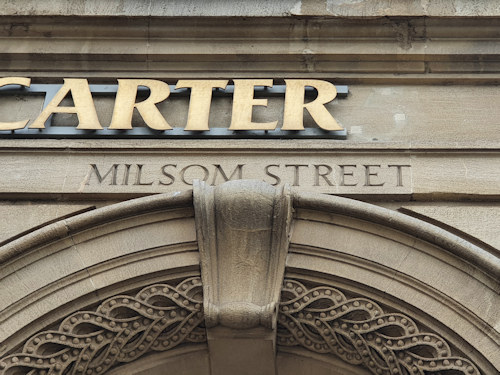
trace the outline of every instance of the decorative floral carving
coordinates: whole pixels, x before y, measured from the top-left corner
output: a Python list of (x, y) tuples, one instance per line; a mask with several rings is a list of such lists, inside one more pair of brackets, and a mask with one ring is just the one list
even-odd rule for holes
[[(206, 342), (202, 301), (202, 286), (199, 276), (181, 281), (177, 286), (158, 284), (143, 288), (135, 297), (122, 295), (107, 299), (94, 311), (79, 311), (66, 318), (57, 329), (36, 334), (26, 342), (21, 352), (8, 355), (0, 360), (0, 375), (59, 375), (102, 374), (115, 365), (133, 361), (147, 352), (168, 350), (184, 342)], [(347, 298), (340, 290), (327, 286), (307, 287), (298, 281), (287, 279), (284, 283), (279, 312), (278, 345), (287, 346), (300, 345), (316, 353), (334, 354), (350, 364), (365, 366), (374, 374), (393, 375), (442, 375), (447, 374), (480, 375), (479, 369), (468, 359), (453, 355), (447, 342), (436, 334), (422, 332), (410, 318), (401, 313), (387, 313), (375, 302), (363, 297)]]
[(287, 346), (299, 345), (318, 353), (331, 353), (352, 364), (365, 366), (374, 374), (395, 375), (459, 374), (470, 375), (480, 375), (479, 370), (470, 360), (452, 355), (449, 344), (436, 334), (420, 332), (416, 324), (408, 317), (399, 313), (387, 313), (376, 303), (366, 298), (348, 298), (339, 290), (326, 286), (308, 288), (298, 281), (287, 279), (284, 284), (279, 312), (278, 345)]
[(199, 325), (203, 322), (202, 293), (202, 285), (199, 277), (193, 277), (182, 281), (176, 286), (161, 284), (149, 286), (141, 290), (135, 297), (120, 295), (107, 299), (94, 311), (80, 311), (72, 314), (63, 321), (57, 330), (47, 331), (36, 334), (25, 343), (22, 352), (9, 355), (0, 360), (0, 375), (16, 375), (101, 374), (116, 364), (133, 361), (148, 351), (162, 351), (170, 349), (184, 342), (206, 342), (206, 330)]

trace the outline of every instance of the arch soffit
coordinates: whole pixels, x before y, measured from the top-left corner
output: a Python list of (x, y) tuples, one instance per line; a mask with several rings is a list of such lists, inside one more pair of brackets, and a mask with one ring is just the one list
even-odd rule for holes
[[(494, 360), (495, 341), (498, 349), (498, 316), (484, 312), (455, 299), (454, 290), (442, 291), (442, 284), (426, 275), (412, 274), (406, 269), (386, 264), (383, 254), (387, 249), (409, 249), (405, 255), (416, 253), (421, 255), (409, 262), (417, 262), (423, 258), (430, 264), (438, 259), (437, 264), (464, 276), (498, 305), (498, 280), (500, 275), (498, 259), (495, 255), (437, 227), (402, 214), (364, 203), (337, 197), (280, 191), (260, 183), (236, 182), (215, 188), (203, 186), (195, 186), (194, 213), (192, 192), (141, 198), (86, 213), (55, 223), (4, 246), (0, 254), (2, 276), (14, 275), (30, 265), (45, 267), (39, 254), (54, 255), (77, 249), (79, 254), (86, 249), (82, 245), (92, 247), (99, 240), (106, 244), (119, 236), (127, 238), (119, 244), (127, 243), (140, 231), (153, 227), (138, 243), (132, 244), (126, 253), (114, 253), (108, 256), (104, 250), (100, 250), (102, 256), (94, 265), (82, 264), (81, 269), (52, 279), (21, 296), (10, 298), (13, 302), (7, 309), (25, 310), (24, 304), (37, 307), (37, 289), (56, 287), (62, 291), (81, 287), (75, 280), (76, 273), (84, 281), (97, 275), (97, 268), (116, 263), (102, 274), (107, 276), (85, 292), (70, 292), (57, 308), (46, 309), (30, 320), (19, 321), (12, 332), (7, 331), (7, 351), (25, 342), (34, 332), (48, 327), (46, 316), (51, 311), (57, 311), (52, 322), (74, 318), (75, 311), (121, 293), (135, 291), (147, 285), (166, 283), (168, 289), (183, 288), (183, 280), (200, 280), (198, 287), (204, 286), (204, 296), (195, 314), (203, 314), (211, 339), (223, 342), (228, 332), (218, 332), (222, 326), (225, 330), (240, 329), (245, 323), (248, 331), (257, 328), (276, 332), (276, 315), (287, 315), (273, 304), (286, 289), (281, 287), (283, 273), (295, 287), (299, 283), (306, 294), (321, 290), (341, 293), (347, 306), (360, 298), (376, 304), (384, 316), (397, 311), (407, 317), (416, 316), (423, 326), (433, 328), (433, 332), (449, 335), (452, 346), (474, 358), (470, 364), (479, 363), (482, 369), (500, 368)], [(270, 242), (257, 245), (269, 248), (281, 247), (288, 258), (271, 257), (258, 265), (250, 263), (250, 268), (273, 265), (283, 270), (274, 275), (274, 290), (269, 290), (268, 302), (251, 300), (256, 296), (240, 298), (225, 292), (224, 296), (211, 296), (208, 302), (206, 296), (212, 292), (206, 288), (205, 281), (222, 282), (228, 265), (220, 265), (214, 275), (208, 248), (227, 247), (234, 239), (225, 239), (226, 243), (209, 243), (213, 238), (209, 232), (228, 218), (220, 216), (220, 208), (228, 204), (229, 220), (248, 221), (248, 212), (234, 218), (234, 213), (253, 206), (258, 196), (265, 196), (264, 206), (272, 202), (274, 220), (269, 221), (267, 229), (272, 233)], [(338, 246), (340, 239), (359, 250), (368, 245), (367, 240), (376, 239), (374, 247), (381, 245), (381, 251), (370, 258)], [(284, 353), (298, 352), (297, 346), (322, 355), (323, 351), (301, 342), (282, 342), (278, 334), (278, 349)], [(119, 269), (126, 273), (137, 264), (141, 264), (147, 252), (151, 261), (125, 277), (125, 283)], [(447, 310), (437, 319), (429, 317), (426, 306)], [(173, 230), (162, 235), (159, 243), (154, 243), (154, 237), (164, 230), (166, 220)], [(105, 278), (114, 272), (123, 279), (115, 277), (107, 286)], [(169, 267), (148, 268), (160, 260)], [(457, 322), (468, 322), (463, 330), (453, 328)], [(253, 191), (255, 195), (242, 204), (242, 197)], [(443, 308), (443, 297), (451, 301), (453, 306)], [(415, 291), (411, 298), (403, 298), (410, 287)], [(193, 302), (193, 296), (180, 293), (181, 297)], [(392, 271), (392, 286), (385, 283)], [(243, 299), (236, 305), (231, 305), (231, 299)], [(325, 230), (333, 235), (315, 236)], [(272, 334), (268, 342), (272, 348), (275, 344)], [(280, 229), (291, 226), (292, 230), (278, 233)], [(480, 335), (478, 326), (484, 327), (485, 335)], [(345, 355), (345, 362), (357, 363)], [(352, 273), (358, 267), (359, 278)], [(168, 257), (158, 258), (162, 253), (168, 253)], [(228, 195), (235, 199), (223, 202)], [(420, 305), (414, 301), (419, 298), (424, 302)], [(198, 265), (202, 265), (201, 280)], [(144, 272), (149, 272), (151, 277), (144, 277)], [(460, 344), (460, 339), (470, 344)], [(385, 273), (385, 277), (373, 277)], [(307, 309), (307, 303), (299, 308)]]

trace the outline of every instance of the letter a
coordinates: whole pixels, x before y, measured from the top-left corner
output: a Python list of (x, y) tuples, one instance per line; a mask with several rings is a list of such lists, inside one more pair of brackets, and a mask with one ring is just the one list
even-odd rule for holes
[[(28, 128), (45, 128), (45, 123), (50, 116), (54, 113), (76, 113), (79, 121), (78, 129), (103, 129), (98, 119), (87, 79), (64, 79), (64, 84), (51, 101), (43, 110), (36, 120)], [(62, 101), (71, 91), (72, 99), (73, 97), (74, 107), (59, 107), (59, 105)]]

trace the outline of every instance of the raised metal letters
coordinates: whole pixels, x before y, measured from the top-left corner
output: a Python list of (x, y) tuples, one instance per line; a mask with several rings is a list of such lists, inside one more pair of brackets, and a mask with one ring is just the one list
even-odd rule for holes
[[(0, 78), (0, 87), (7, 85), (11, 85), (13, 84), (20, 85), (25, 87), (29, 87), (32, 79), (21, 77), (7, 77), (5, 78)], [(0, 130), (10, 130), (21, 129), (25, 127), (30, 120), (20, 120), (22, 121), (10, 122), (0, 122)]]
[[(88, 84), (87, 79), (65, 79), (64, 84), (50, 103), (46, 106), (38, 117), (30, 126), (30, 128), (44, 128), (45, 121), (54, 113), (76, 113), (80, 122), (76, 129), (103, 129), (99, 121)], [(74, 105), (73, 107), (64, 107), (58, 106), (69, 93), (71, 93), (73, 99)]]
[[(285, 80), (287, 87), (285, 98), (284, 122), (282, 130), (304, 130), (303, 119), (303, 110), (307, 109), (320, 128), (327, 130), (341, 130), (343, 129), (330, 114), (324, 105), (334, 100), (337, 95), (336, 87), (329, 82), (318, 80)], [(316, 99), (308, 103), (304, 103), (305, 89), (306, 86), (311, 86), (317, 89), (318, 95)]]
[[(190, 103), (184, 132), (202, 132), (209, 131), (209, 114), (214, 89), (227, 89), (228, 80), (179, 80), (175, 87), (171, 87), (165, 81), (149, 79), (118, 79), (112, 119), (107, 129), (103, 129), (97, 114), (92, 95), (93, 89), (102, 86), (104, 90), (98, 92), (114, 92), (110, 85), (89, 85), (86, 79), (67, 78), (57, 92), (51, 87), (52, 95), (47, 94), (45, 105), (39, 116), (29, 125), (29, 129), (44, 130), (38, 133), (26, 132), (27, 135), (42, 135), (53, 114), (58, 113), (76, 114), (78, 118), (78, 130), (101, 130), (95, 134), (113, 135), (115, 131), (135, 130), (132, 123), (132, 116), (135, 108), (148, 128), (157, 131), (170, 131), (178, 135), (156, 106), (168, 98), (173, 90), (178, 94), (184, 89), (190, 89)], [(337, 97), (336, 87), (329, 82), (319, 80), (287, 79), (286, 84), (285, 100), (283, 125), (281, 130), (285, 132), (305, 131), (303, 121), (304, 110), (307, 110), (320, 129), (324, 131), (337, 132), (344, 130), (331, 115), (325, 105)], [(263, 86), (268, 94), (273, 94), (273, 79), (235, 79), (231, 120), (228, 132), (241, 131), (246, 133), (254, 131), (277, 131), (278, 121), (264, 122), (252, 122), (253, 107), (260, 106), (267, 107), (268, 98), (256, 98), (255, 94)], [(23, 77), (0, 78), (0, 86), (17, 85), (30, 88), (30, 79)], [(31, 119), (24, 119), (19, 121), (7, 122), (0, 122), (0, 130), (18, 130), (18, 135)], [(308, 87), (317, 90), (317, 98), (305, 104), (305, 94)], [(136, 102), (138, 90), (149, 89), (149, 95), (144, 101)], [(74, 106), (59, 106), (69, 94), (73, 98)], [(27, 92), (44, 92), (38, 89)], [(226, 92), (231, 94), (231, 88)]]
[(176, 85), (176, 89), (185, 88), (190, 88), (191, 90), (190, 102), (187, 123), (185, 129), (187, 131), (209, 131), (209, 126), (208, 122), (209, 120), (210, 107), (212, 96), (212, 89), (215, 88), (225, 89), (228, 83), (228, 80), (179, 80)]
[(258, 123), (252, 122), (252, 112), (253, 106), (267, 106), (267, 99), (255, 99), (253, 96), (255, 86), (259, 85), (269, 87), (273, 86), (271, 78), (266, 80), (234, 80), (235, 85), (233, 101), (232, 121), (229, 130), (253, 130), (257, 129), (262, 130), (271, 130), (275, 129), (277, 125), (277, 121), (265, 123)]
[[(132, 118), (134, 107), (138, 110), (145, 122), (151, 128), (157, 130), (168, 130), (172, 128), (166, 121), (156, 107), (155, 104), (164, 101), (170, 94), (169, 85), (162, 81), (145, 79), (141, 80), (133, 80), (127, 79), (125, 80), (118, 80), (119, 84), (111, 124), (108, 128), (113, 129), (132, 129)], [(138, 87), (145, 86), (150, 89), (150, 96), (142, 102), (135, 103)]]

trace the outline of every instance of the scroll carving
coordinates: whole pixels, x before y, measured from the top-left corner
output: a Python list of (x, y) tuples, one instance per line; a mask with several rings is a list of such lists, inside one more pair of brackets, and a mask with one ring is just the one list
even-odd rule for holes
[(288, 248), (288, 236), (291, 217), (291, 199), (288, 187), (277, 189), (263, 182), (250, 180), (244, 181), (231, 181), (215, 187), (199, 183), (194, 185), (194, 198), (201, 263), (201, 271), (204, 288), (204, 300), (206, 325), (209, 329), (218, 325), (233, 329), (245, 330), (260, 327), (271, 329), (276, 327), (277, 308), (284, 271), (285, 260)]
[(62, 322), (57, 330), (44, 331), (33, 336), (26, 342), (21, 352), (12, 354), (0, 359), (0, 375), (55, 375), (102, 374), (115, 365), (133, 361), (147, 352), (168, 350), (184, 342), (206, 342), (206, 332), (203, 326), (202, 287), (200, 277), (194, 277), (184, 280), (177, 285), (157, 284), (146, 287), (134, 296), (120, 295), (112, 297), (103, 302), (95, 311), (79, 311), (72, 314)]
[(276, 340), (277, 312), (289, 242), (289, 231), (291, 220), (291, 196), (288, 186), (278, 189), (261, 181), (251, 180), (237, 180), (213, 187), (200, 182), (194, 184), (193, 196), (204, 293), (204, 308), (208, 347), (210, 354), (211, 374), (276, 375), (276, 357), (275, 352)]
[(449, 374), (480, 375), (478, 368), (468, 359), (453, 355), (447, 342), (436, 334), (421, 332), (413, 320), (401, 313), (387, 313), (376, 303), (366, 298), (347, 298), (340, 290), (327, 286), (318, 286), (310, 288), (295, 280), (285, 279), (279, 311), (277, 344), (283, 346), (301, 346), (315, 352), (325, 354), (334, 354), (350, 364), (364, 366), (374, 374), (393, 375), (408, 375)]

